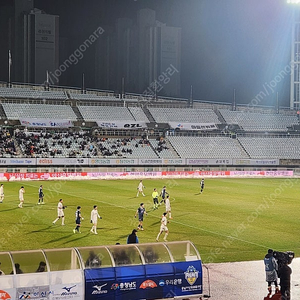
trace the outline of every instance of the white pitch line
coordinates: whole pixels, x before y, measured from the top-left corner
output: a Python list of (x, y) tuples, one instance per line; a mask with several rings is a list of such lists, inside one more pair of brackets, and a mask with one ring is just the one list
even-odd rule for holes
[(217, 232), (207, 230), (191, 225), (175, 221), (172, 220), (172, 222), (188, 227), (200, 230), (204, 232), (205, 232), (221, 236), (226, 238), (233, 239), (235, 240), (244, 242), (250, 244), (258, 246), (265, 248), (267, 248), (267, 246), (259, 244), (245, 240), (235, 237)]
[[(269, 248), (267, 246), (259, 244), (252, 242), (246, 240), (240, 239), (236, 237), (231, 236), (212, 231), (207, 230), (191, 225), (187, 224), (172, 220), (172, 224), (173, 222), (183, 226), (192, 228), (198, 230), (216, 235), (223, 237), (232, 239), (246, 243), (257, 246), (265, 248)], [(84, 198), (84, 199), (89, 200), (96, 201), (94, 202), (100, 203), (109, 204), (107, 207), (113, 206), (114, 207), (120, 208), (132, 211), (132, 210), (137, 211), (134, 209), (130, 209), (130, 208), (114, 204), (109, 202), (98, 200), (88, 198)], [(64, 192), (60, 193), (63, 194), (73, 197), (82, 198), (80, 196)], [(160, 219), (161, 218), (153, 215), (152, 216)], [(151, 215), (151, 213), (148, 214)]]

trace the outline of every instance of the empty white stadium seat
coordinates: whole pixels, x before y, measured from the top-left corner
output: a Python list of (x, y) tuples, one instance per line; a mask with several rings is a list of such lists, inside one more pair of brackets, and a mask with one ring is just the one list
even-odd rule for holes
[(299, 159), (300, 155), (300, 137), (238, 137), (238, 139), (251, 158), (264, 158), (264, 159), (268, 158), (291, 159)]
[(183, 158), (234, 158), (249, 158), (246, 153), (239, 144), (237, 140), (226, 137), (217, 136), (213, 137), (199, 137), (177, 136), (169, 136), (168, 138), (172, 145), (179, 155)]
[(67, 120), (76, 121), (77, 119), (76, 115), (72, 109), (70, 105), (62, 105), (42, 104), (38, 104), (16, 103), (2, 103), (2, 106), (6, 115), (9, 120), (17, 120), (21, 118), (29, 118), (60, 119)]
[(255, 112), (237, 111), (233, 111), (222, 109), (219, 110), (227, 124), (238, 124), (243, 130), (248, 131), (264, 131), (268, 132), (275, 131), (287, 131), (287, 127), (298, 124), (298, 120), (296, 115), (292, 116), (288, 115), (276, 114), (267, 114)]
[(204, 109), (182, 108), (162, 108), (148, 107), (149, 110), (156, 122), (161, 123), (175, 122), (194, 123), (211, 123), (220, 124), (218, 117), (215, 112), (211, 109)]
[(132, 115), (128, 109), (127, 107), (105, 106), (83, 106), (79, 105), (78, 108), (85, 121), (99, 121), (97, 120), (106, 121), (118, 121), (118, 120), (122, 121), (126, 120), (127, 121), (135, 121), (134, 117)]
[(0, 90), (0, 98), (12, 98), (33, 99), (46, 99), (63, 100), (68, 99), (63, 91), (54, 91), (36, 90), (25, 88), (5, 88), (1, 87)]

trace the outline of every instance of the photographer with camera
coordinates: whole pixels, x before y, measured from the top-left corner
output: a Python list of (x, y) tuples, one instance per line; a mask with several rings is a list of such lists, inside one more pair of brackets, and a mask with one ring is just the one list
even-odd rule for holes
[(275, 258), (278, 262), (278, 275), (280, 279), (281, 295), (281, 300), (290, 300), (290, 284), (292, 271), (290, 267), (288, 266), (292, 261), (294, 257), (294, 252), (290, 251), (282, 252), (274, 251), (274, 256)]
[(289, 261), (285, 260), (282, 266), (279, 270), (278, 275), (280, 279), (280, 284), (281, 290), (282, 300), (290, 300), (290, 287), (291, 275), (292, 271), (290, 267), (288, 266), (288, 262)]

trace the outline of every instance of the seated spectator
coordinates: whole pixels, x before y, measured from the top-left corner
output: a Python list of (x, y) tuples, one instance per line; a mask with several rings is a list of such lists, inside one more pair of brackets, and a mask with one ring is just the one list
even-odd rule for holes
[(101, 261), (99, 257), (94, 253), (95, 252), (91, 250), (89, 254), (89, 256), (86, 261), (85, 266), (87, 268), (97, 268), (101, 266)]
[[(21, 264), (17, 263), (16, 262), (15, 267), (16, 274), (23, 274), (23, 272), (20, 268), (20, 265)], [(9, 274), (14, 274), (14, 271), (13, 271)]]
[[(0, 276), (2, 275), (6, 275), (5, 274), (0, 268)], [(1, 261), (0, 264), (1, 266)]]
[(38, 268), (37, 268), (36, 272), (44, 272), (46, 269), (46, 263), (43, 261), (42, 260), (39, 264)]

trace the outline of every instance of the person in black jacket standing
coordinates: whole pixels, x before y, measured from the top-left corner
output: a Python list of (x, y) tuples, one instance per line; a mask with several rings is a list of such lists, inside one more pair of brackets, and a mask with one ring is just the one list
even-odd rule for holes
[(290, 300), (290, 287), (291, 275), (292, 271), (290, 267), (289, 268), (288, 263), (286, 260), (280, 270), (279, 268), (278, 275), (280, 279), (280, 284), (281, 290), (282, 300)]
[(133, 229), (131, 234), (129, 234), (127, 240), (127, 244), (139, 243), (139, 241), (137, 235), (136, 236), (137, 230), (135, 229)]

